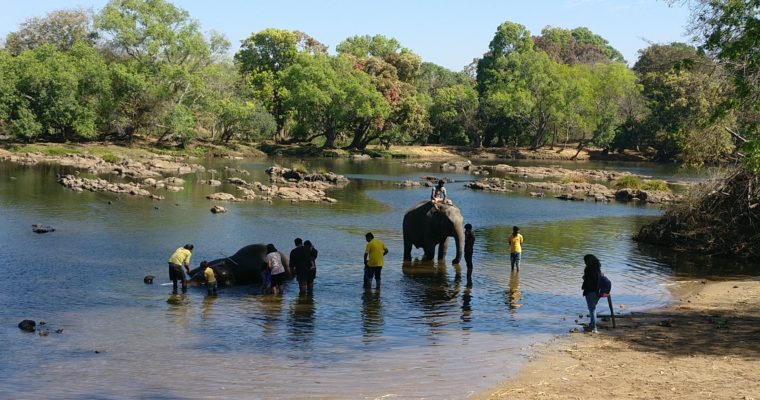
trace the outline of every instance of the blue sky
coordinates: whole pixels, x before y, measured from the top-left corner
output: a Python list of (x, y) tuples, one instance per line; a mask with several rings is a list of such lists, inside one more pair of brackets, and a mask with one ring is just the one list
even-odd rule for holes
[[(204, 31), (215, 30), (225, 34), (231, 42), (234, 53), (241, 41), (252, 33), (270, 27), (304, 31), (334, 49), (339, 42), (352, 35), (379, 34), (393, 37), (428, 61), (441, 65), (453, 70), (459, 70), (485, 52), (497, 26), (506, 20), (523, 24), (535, 35), (548, 25), (571, 29), (583, 25), (605, 38), (624, 55), (630, 65), (638, 58), (637, 51), (648, 46), (648, 42), (665, 43), (676, 41), (689, 42), (686, 33), (689, 11), (680, 7), (670, 7), (662, 0), (436, 0), (394, 0), (372, 1), (329, 0), (311, 1), (305, 0), (231, 1), (174, 0), (174, 4), (190, 12), (191, 16), (200, 21)], [(0, 38), (17, 29), (19, 24), (30, 17), (41, 16), (55, 9), (81, 7), (98, 11), (107, 0), (0, 0)]]

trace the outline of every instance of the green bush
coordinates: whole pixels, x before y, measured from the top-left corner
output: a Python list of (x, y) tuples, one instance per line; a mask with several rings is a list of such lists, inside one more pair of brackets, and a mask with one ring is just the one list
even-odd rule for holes
[(562, 178), (561, 182), (562, 184), (575, 183), (587, 183), (587, 182), (586, 178), (580, 175), (572, 174), (571, 175), (567, 175)]
[(627, 175), (619, 178), (615, 180), (613, 186), (617, 189), (627, 188), (638, 189), (642, 188), (643, 184), (641, 178), (631, 175)]
[(646, 190), (661, 191), (670, 191), (670, 189), (668, 185), (665, 181), (661, 180), (649, 180), (644, 182), (642, 189)]
[(105, 161), (111, 163), (117, 163), (121, 161), (120, 157), (111, 153), (105, 153), (101, 155), (101, 158)]
[(300, 173), (308, 173), (308, 164), (305, 162), (300, 160), (292, 163), (291, 168), (293, 170)]

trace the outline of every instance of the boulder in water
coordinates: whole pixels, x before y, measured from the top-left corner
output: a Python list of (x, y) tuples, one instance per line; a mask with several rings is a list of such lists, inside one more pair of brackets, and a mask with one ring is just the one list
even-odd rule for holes
[(211, 213), (215, 214), (226, 213), (227, 211), (228, 210), (224, 207), (217, 205), (216, 205), (210, 209)]
[(19, 328), (24, 331), (29, 332), (34, 332), (36, 329), (36, 322), (32, 320), (22, 320), (18, 325)]
[(54, 232), (55, 230), (56, 229), (50, 226), (39, 224), (33, 224), (32, 227), (33, 232), (36, 233), (42, 234), (43, 233)]

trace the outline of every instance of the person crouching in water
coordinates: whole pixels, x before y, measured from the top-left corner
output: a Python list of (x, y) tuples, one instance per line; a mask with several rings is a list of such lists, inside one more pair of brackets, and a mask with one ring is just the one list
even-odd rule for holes
[(217, 282), (214, 271), (206, 260), (201, 262), (201, 268), (202, 266), (206, 282), (207, 291), (208, 296), (217, 295)]
[(273, 244), (267, 244), (267, 263), (271, 276), (271, 283), (274, 295), (282, 293), (282, 287), (286, 274), (284, 267), (281, 260), (281, 256)]

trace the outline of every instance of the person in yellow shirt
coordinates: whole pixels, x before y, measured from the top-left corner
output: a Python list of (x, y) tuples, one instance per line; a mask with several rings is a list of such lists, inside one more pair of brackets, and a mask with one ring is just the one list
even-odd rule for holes
[(217, 294), (217, 283), (214, 271), (206, 260), (201, 262), (201, 267), (203, 267), (204, 276), (206, 281), (207, 293), (209, 296)]
[(511, 250), (510, 254), (511, 268), (512, 271), (518, 271), (519, 273), (521, 259), (522, 247), (524, 240), (523, 236), (519, 232), (519, 227), (513, 225), (513, 233), (509, 238), (509, 242)]
[(189, 275), (190, 270), (189, 268), (192, 251), (194, 247), (193, 244), (186, 244), (186, 245), (175, 250), (168, 262), (169, 266), (169, 277), (173, 284), (173, 293), (177, 294), (177, 284), (178, 280), (182, 280), (182, 291), (184, 294), (187, 290), (187, 280), (184, 272), (182, 269), (183, 265)]
[(367, 243), (364, 255), (364, 289), (371, 289), (371, 282), (374, 277), (376, 284), (376, 289), (380, 290), (381, 284), (381, 273), (384, 262), (384, 257), (389, 251), (382, 241), (375, 239), (372, 233), (368, 232), (365, 236)]

